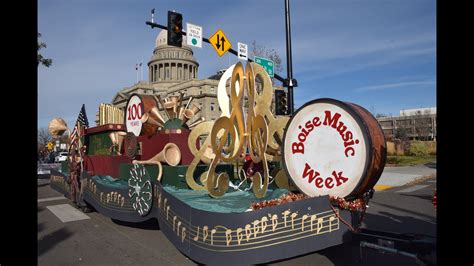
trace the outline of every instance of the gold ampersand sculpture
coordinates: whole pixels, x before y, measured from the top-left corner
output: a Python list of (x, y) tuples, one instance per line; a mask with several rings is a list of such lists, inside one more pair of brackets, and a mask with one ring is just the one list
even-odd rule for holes
[[(244, 149), (248, 153), (255, 164), (263, 161), (263, 176), (258, 172), (251, 177), (253, 190), (256, 196), (260, 198), (264, 196), (268, 188), (269, 176), (267, 161), (281, 161), (281, 144), (283, 137), (283, 130), (289, 120), (288, 117), (276, 117), (272, 114), (271, 109), (273, 90), (271, 79), (260, 65), (253, 63), (247, 63), (244, 71), (243, 65), (239, 62), (228, 69), (221, 78), (218, 88), (218, 100), (222, 113), (221, 117), (214, 122), (202, 123), (193, 129), (188, 139), (188, 145), (195, 158), (187, 169), (186, 180), (189, 187), (196, 190), (208, 190), (211, 196), (216, 197), (224, 195), (229, 186), (229, 177), (226, 172), (216, 174), (216, 168), (219, 162), (227, 162), (242, 161)], [(201, 161), (210, 165), (209, 170), (199, 175), (202, 185), (197, 183), (192, 175)], [(280, 187), (288, 187), (288, 180), (282, 168), (274, 173), (276, 184)], [(247, 92), (248, 108), (247, 114), (244, 119), (243, 104), (245, 90)], [(196, 146), (199, 138), (204, 135), (208, 136), (198, 150)], [(230, 98), (227, 93), (226, 82), (230, 78)], [(257, 92), (256, 79), (258, 79), (262, 87)]]

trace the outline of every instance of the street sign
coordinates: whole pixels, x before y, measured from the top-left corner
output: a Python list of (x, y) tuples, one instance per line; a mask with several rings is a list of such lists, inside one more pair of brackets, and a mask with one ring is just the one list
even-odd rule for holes
[(238, 58), (244, 60), (248, 60), (248, 48), (247, 44), (242, 43), (238, 42)]
[(209, 41), (216, 51), (220, 57), (229, 50), (232, 46), (230, 42), (221, 29), (220, 29), (212, 35), (209, 39)]
[(271, 60), (270, 60), (263, 58), (255, 56), (254, 59), (255, 63), (256, 63), (262, 66), (268, 74), (270, 77), (274, 77), (274, 62)]
[(202, 48), (202, 27), (188, 23), (186, 23), (187, 27), (186, 33), (187, 37), (187, 43), (188, 45), (197, 47)]
[(50, 141), (47, 145), (47, 149), (50, 150), (54, 149), (53, 148), (53, 145), (55, 145), (51, 142)]

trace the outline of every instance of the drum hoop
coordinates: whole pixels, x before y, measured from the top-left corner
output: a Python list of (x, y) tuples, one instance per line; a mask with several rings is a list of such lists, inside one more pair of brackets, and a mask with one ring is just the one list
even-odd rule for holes
[[(382, 159), (379, 165), (381, 165), (385, 166), (387, 157), (386, 158), (387, 151), (386, 142), (386, 138), (382, 128), (380, 124), (374, 117), (372, 117), (376, 122), (379, 132), (382, 137), (383, 143), (385, 143), (385, 146), (381, 152), (383, 153), (381, 155)], [(374, 180), (367, 180), (367, 184), (365, 185), (373, 186), (377, 183), (380, 178), (384, 168), (385, 167), (381, 167), (379, 171), (380, 172), (373, 172), (371, 178), (378, 175), (377, 180), (373, 181)], [(371, 115), (369, 111), (359, 105), (354, 103), (349, 103), (359, 108), (364, 112), (369, 115)], [(370, 129), (370, 128), (372, 128), (367, 125), (367, 129), (369, 133), (369, 135), (371, 134)], [(371, 156), (371, 159), (373, 160), (376, 158), (373, 156)], [(371, 161), (370, 165), (374, 164)], [(373, 144), (374, 143), (371, 143), (371, 148)], [(369, 140), (372, 142), (372, 139)], [(372, 148), (371, 151), (373, 150)]]
[[(362, 177), (366, 177), (368, 172), (368, 168), (371, 160), (367, 159), (373, 157), (372, 145), (372, 141), (370, 137), (370, 132), (368, 131), (368, 127), (364, 120), (360, 116), (357, 112), (350, 108), (347, 103), (335, 99), (329, 98), (319, 98), (307, 102), (303, 105), (295, 112), (286, 125), (284, 132), (282, 144), (282, 155), (283, 167), (287, 176), (291, 178), (287, 166), (285, 154), (285, 145), (288, 126), (292, 123), (294, 117), (302, 110), (307, 106), (317, 103), (328, 103), (333, 104), (343, 109), (347, 112), (350, 113), (359, 125), (363, 125), (365, 126), (360, 128), (365, 141), (366, 147), (367, 156), (366, 160), (362, 174)], [(352, 191), (344, 198), (350, 199), (355, 197), (354, 192), (356, 192), (365, 179), (361, 177), (353, 191)], [(297, 185), (296, 187), (301, 191), (301, 190)]]

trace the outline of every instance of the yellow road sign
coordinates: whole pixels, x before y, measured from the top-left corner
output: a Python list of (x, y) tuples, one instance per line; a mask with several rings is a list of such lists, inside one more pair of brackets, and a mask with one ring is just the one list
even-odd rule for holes
[(48, 150), (52, 150), (53, 146), (53, 143), (51, 142), (50, 141), (47, 145)]
[(212, 35), (209, 39), (210, 42), (220, 57), (229, 50), (232, 46), (230, 42), (221, 29), (220, 29)]

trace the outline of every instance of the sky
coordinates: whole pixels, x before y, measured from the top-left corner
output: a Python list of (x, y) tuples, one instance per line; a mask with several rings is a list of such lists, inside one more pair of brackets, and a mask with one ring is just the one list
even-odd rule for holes
[[(253, 41), (277, 52), (282, 60), (283, 70), (281, 76), (286, 77), (286, 48), (284, 0), (235, 1), (177, 0), (171, 1), (132, 0), (38, 0), (38, 30), (43, 36), (39, 39), (48, 46), (39, 52), (46, 58), (51, 58), (53, 63), (51, 67), (38, 66), (38, 128), (46, 128), (52, 118), (61, 117), (72, 127), (84, 103), (90, 126), (94, 126), (95, 115), (101, 103), (110, 103), (117, 92), (136, 83), (137, 78), (136, 63), (144, 62), (143, 80), (149, 80), (146, 66), (152, 55), (159, 29), (148, 26), (145, 22), (151, 20), (151, 9), (155, 7), (155, 23), (167, 25), (167, 10), (174, 10), (182, 14), (184, 23), (188, 22), (203, 27), (203, 36), (208, 38), (219, 29), (223, 30), (236, 51), (237, 42), (246, 43), (250, 49)], [(432, 0), (290, 0), (293, 76), (298, 82), (298, 87), (294, 88), (295, 111), (307, 101), (319, 98), (332, 98), (360, 105), (374, 114), (398, 115), (401, 109), (436, 107), (436, 1)], [(219, 57), (210, 44), (204, 43), (202, 48), (193, 48), (194, 56), (199, 63), (198, 79), (204, 79), (239, 61), (237, 57), (229, 53)]]

